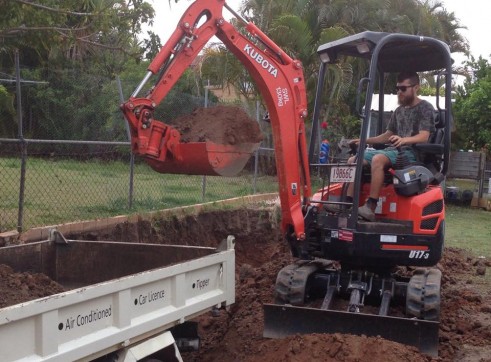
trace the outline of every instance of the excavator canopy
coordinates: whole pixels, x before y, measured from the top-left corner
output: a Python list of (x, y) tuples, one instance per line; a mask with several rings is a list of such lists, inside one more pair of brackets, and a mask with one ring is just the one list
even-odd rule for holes
[(410, 35), (379, 32), (366, 31), (319, 46), (317, 51), (322, 60), (332, 63), (336, 62), (340, 56), (351, 56), (361, 58), (372, 59), (377, 48), (377, 66), (382, 72), (389, 73), (404, 71), (408, 71), (421, 72), (447, 68), (450, 60), (448, 56), (449, 52), (448, 45), (436, 39), (422, 36), (419, 37)]

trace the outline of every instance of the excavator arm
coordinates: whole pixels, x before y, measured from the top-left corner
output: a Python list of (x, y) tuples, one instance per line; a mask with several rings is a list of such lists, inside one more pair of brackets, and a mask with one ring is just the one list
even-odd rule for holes
[[(132, 150), (143, 158), (156, 171), (166, 173), (221, 175), (229, 176), (239, 172), (257, 145), (246, 144), (238, 145), (221, 145), (210, 142), (182, 143), (178, 130), (162, 121), (153, 118), (155, 107), (164, 99), (175, 84), (210, 39), (215, 35), (234, 54), (249, 72), (257, 85), (269, 112), (272, 128), (279, 185), (283, 230), (298, 239), (305, 239), (303, 208), (311, 196), (311, 189), (304, 120), (307, 115), (307, 105), (305, 83), (301, 63), (291, 58), (251, 22), (246, 21), (228, 7), (224, 0), (196, 0), (185, 12), (173, 34), (149, 66), (146, 76), (129, 99), (121, 108), (130, 127)], [(232, 14), (245, 24), (246, 36), (241, 33), (229, 22), (222, 17), (223, 6), (227, 8)], [(145, 97), (137, 97), (152, 75), (158, 75), (158, 80)]]

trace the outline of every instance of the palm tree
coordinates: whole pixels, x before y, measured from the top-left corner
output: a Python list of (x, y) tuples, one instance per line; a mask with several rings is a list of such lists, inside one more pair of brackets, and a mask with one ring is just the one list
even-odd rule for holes
[[(447, 42), (453, 51), (468, 51), (467, 41), (457, 32), (462, 27), (455, 15), (447, 12), (440, 1), (435, 0), (256, 0), (245, 0), (241, 12), (246, 15), (290, 55), (302, 61), (304, 69), (310, 107), (312, 106), (318, 74), (319, 63), (316, 52), (319, 45), (367, 30), (390, 32), (398, 32), (431, 36)], [(336, 104), (335, 108), (325, 109), (323, 115), (324, 119), (346, 115), (351, 103), (348, 96), (356, 85), (352, 84), (353, 79), (360, 79), (367, 71), (366, 64), (357, 60), (347, 59), (337, 64), (329, 66), (326, 78), (328, 92), (323, 95), (325, 104)], [(244, 71), (231, 64), (237, 61), (230, 58), (230, 66), (221, 66), (227, 73), (227, 79), (240, 80), (240, 76), (232, 76), (232, 71), (242, 75)]]

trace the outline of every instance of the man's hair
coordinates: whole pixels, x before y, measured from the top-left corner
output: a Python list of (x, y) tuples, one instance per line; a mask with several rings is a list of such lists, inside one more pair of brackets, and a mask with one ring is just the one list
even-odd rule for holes
[(407, 79), (410, 80), (411, 84), (415, 85), (417, 84), (419, 85), (420, 84), (420, 80), (419, 75), (415, 72), (402, 72), (400, 73), (399, 73), (397, 78), (397, 82), (400, 83)]

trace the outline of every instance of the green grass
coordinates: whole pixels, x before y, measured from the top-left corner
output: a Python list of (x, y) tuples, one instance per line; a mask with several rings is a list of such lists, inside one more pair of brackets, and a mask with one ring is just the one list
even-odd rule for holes
[[(38, 226), (158, 210), (179, 206), (188, 205), (247, 195), (253, 193), (253, 182), (252, 175), (228, 178), (206, 176), (206, 193), (203, 201), (202, 194), (202, 176), (173, 175), (157, 173), (144, 164), (137, 164), (135, 168), (133, 206), (129, 209), (128, 191), (129, 187), (129, 168), (127, 163), (121, 162), (80, 161), (64, 160), (55, 161), (36, 159), (29, 159), (27, 165), (23, 231)], [(458, 247), (470, 250), (475, 254), (491, 257), (491, 212), (475, 208), (446, 205), (446, 246)], [(15, 229), (17, 225), (20, 173), (20, 161), (12, 158), (0, 158), (0, 232)], [(277, 179), (273, 177), (258, 177), (255, 191), (261, 193), (278, 191)], [(467, 189), (474, 190), (475, 181), (463, 180), (448, 180), (446, 186), (457, 186), (462, 190)], [(314, 176), (313, 183), (320, 183)]]
[(491, 258), (491, 212), (482, 209), (466, 207), (462, 207), (451, 205), (446, 205), (446, 221), (445, 226), (446, 230), (445, 241), (446, 246), (458, 247), (469, 250), (476, 255)]
[[(205, 198), (202, 194), (202, 176), (159, 174), (142, 163), (135, 165), (134, 176), (134, 186), (132, 208), (129, 208), (129, 164), (124, 162), (117, 162), (60, 160), (49, 160), (29, 158), (27, 164), (24, 206), (23, 231), (36, 226), (46, 225), (157, 210), (253, 194), (253, 180), (251, 175), (227, 178), (207, 176)], [(17, 225), (20, 176), (20, 161), (12, 158), (0, 158), (0, 232), (15, 229)], [(278, 189), (276, 179), (271, 177), (262, 177), (257, 180), (257, 192), (272, 192)]]
[[(457, 247), (469, 250), (478, 256), (485, 256), (491, 259), (491, 212), (485, 210), (481, 208), (465, 207), (458, 206), (447, 203), (446, 210), (446, 233), (445, 240), (446, 246), (450, 246)], [(446, 181), (446, 187), (451, 186), (457, 187), (459, 191), (470, 190), (477, 194), (479, 184), (475, 180), (457, 179), (451, 179)]]

